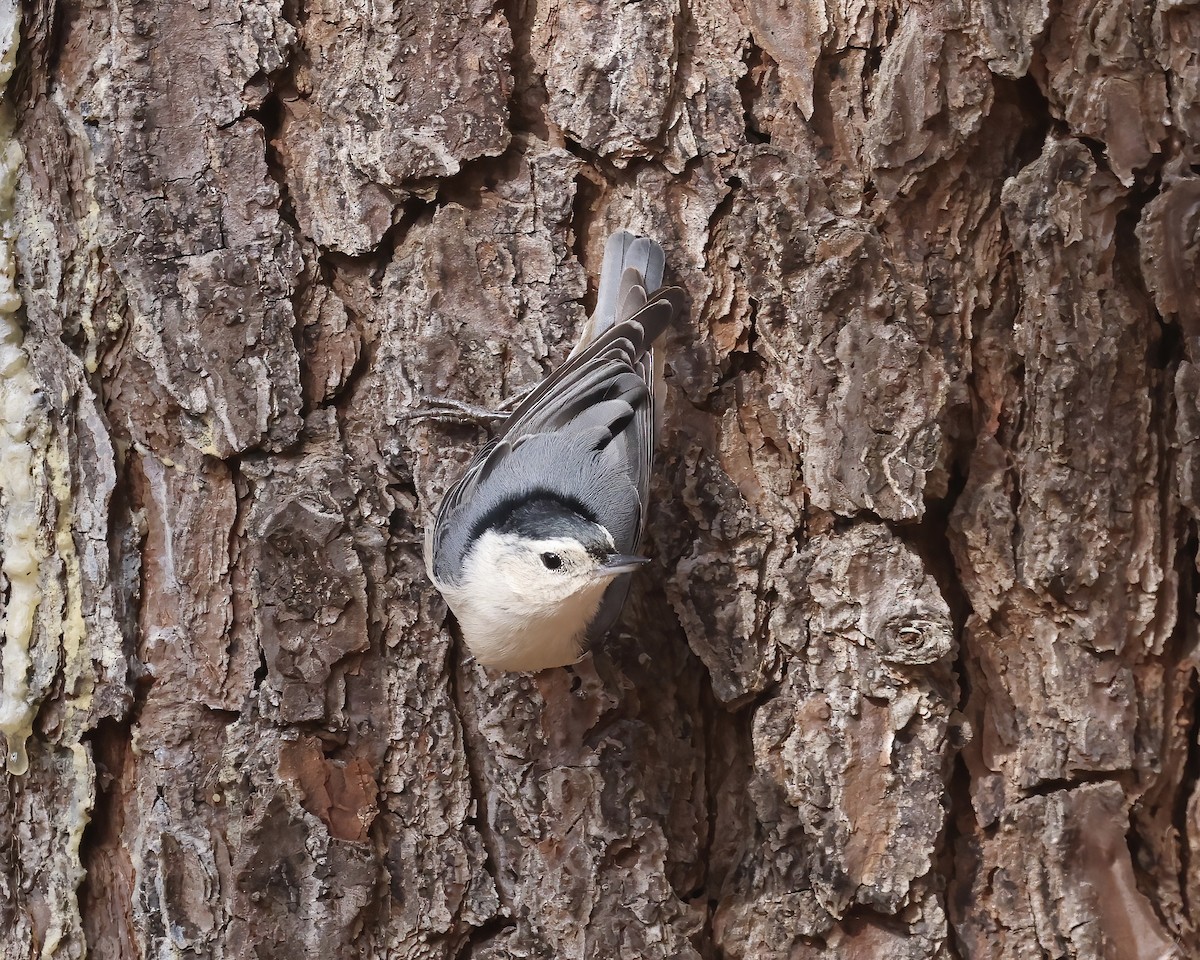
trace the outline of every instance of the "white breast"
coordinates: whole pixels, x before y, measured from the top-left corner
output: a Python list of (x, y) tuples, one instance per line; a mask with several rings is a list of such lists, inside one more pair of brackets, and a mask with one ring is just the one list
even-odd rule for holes
[(484, 611), (473, 610), (469, 608), (459, 619), (464, 640), (478, 661), (483, 665), (506, 670), (533, 671), (575, 663), (582, 654), (582, 632), (553, 621), (538, 621), (515, 617), (495, 617)]

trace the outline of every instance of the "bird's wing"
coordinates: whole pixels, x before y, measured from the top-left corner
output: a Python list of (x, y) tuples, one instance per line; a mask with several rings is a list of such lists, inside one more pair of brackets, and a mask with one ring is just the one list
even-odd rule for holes
[[(651, 337), (649, 349), (641, 354), (634, 366), (637, 378), (646, 391), (646, 401), (635, 406), (630, 425), (619, 437), (624, 447), (623, 458), (628, 465), (637, 493), (637, 501), (641, 507), (637, 521), (635, 541), (628, 552), (635, 552), (644, 530), (646, 516), (644, 507), (649, 497), (649, 487), (657, 429), (661, 421), (662, 383), (663, 367), (661, 357), (656, 355)], [(647, 301), (645, 289), (657, 290), (662, 280), (666, 260), (661, 247), (653, 243), (653, 248), (640, 260), (626, 249), (622, 250), (622, 263), (639, 262), (642, 270), (624, 268), (618, 284), (613, 283), (613, 277), (602, 277), (596, 313), (612, 309), (614, 304), (620, 305), (613, 322), (618, 323), (634, 317)], [(616, 577), (606, 590), (602, 602), (588, 628), (588, 643), (596, 643), (602, 640), (620, 616), (632, 584), (632, 575), (626, 574)], [(679, 295), (672, 298), (671, 324), (684, 307), (682, 291), (674, 291)]]
[[(502, 429), (501, 437), (561, 428), (579, 413), (581, 403), (603, 395), (603, 387), (622, 372), (638, 370), (638, 365), (653, 343), (682, 310), (684, 293), (677, 288), (662, 288), (628, 318), (609, 328), (540, 383), (513, 412)], [(636, 299), (641, 287), (631, 292)]]
[(447, 491), (439, 505), (432, 521), (426, 527), (424, 551), (427, 573), (436, 586), (444, 593), (448, 583), (456, 579), (460, 558), (455, 551), (446, 549), (447, 532), (464, 526), (466, 508), (487, 467), (500, 461), (506, 453), (498, 439), (493, 439), (478, 450), (462, 474)]

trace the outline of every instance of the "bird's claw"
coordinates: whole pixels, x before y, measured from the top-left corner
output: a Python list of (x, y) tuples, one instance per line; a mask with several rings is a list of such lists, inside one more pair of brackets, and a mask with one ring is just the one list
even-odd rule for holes
[(418, 406), (402, 415), (401, 419), (405, 421), (433, 420), (476, 425), (492, 425), (507, 418), (533, 388), (534, 385), (507, 398), (495, 409), (451, 398), (422, 396)]
[(404, 413), (400, 418), (405, 421), (435, 420), (478, 425), (482, 424), (489, 425), (508, 417), (508, 411), (491, 409), (464, 401), (447, 398), (436, 398), (424, 396), (417, 407)]

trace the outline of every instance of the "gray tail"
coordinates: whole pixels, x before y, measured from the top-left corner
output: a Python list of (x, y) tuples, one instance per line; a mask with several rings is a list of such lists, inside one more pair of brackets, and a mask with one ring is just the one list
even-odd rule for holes
[(589, 325), (591, 338), (598, 336), (610, 327), (627, 318), (629, 306), (634, 311), (645, 303), (645, 296), (628, 300), (629, 291), (635, 286), (642, 286), (645, 295), (651, 295), (662, 286), (665, 263), (665, 252), (657, 242), (646, 238), (638, 237), (625, 230), (618, 230), (611, 235), (606, 245), (599, 284), (596, 308)]

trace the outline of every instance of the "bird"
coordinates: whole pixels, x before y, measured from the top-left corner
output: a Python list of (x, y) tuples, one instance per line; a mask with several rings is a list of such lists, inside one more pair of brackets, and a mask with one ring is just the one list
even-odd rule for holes
[(575, 663), (612, 628), (624, 605), (631, 574), (649, 562), (638, 550), (646, 524), (651, 472), (663, 401), (663, 359), (653, 346), (684, 314), (686, 298), (680, 287), (662, 285), (667, 257), (660, 243), (621, 229), (607, 239), (594, 310), (569, 357), (525, 396), (447, 491), (426, 528), (424, 556), (428, 575), (454, 614), (463, 639), (478, 663), (498, 670), (534, 672)]

